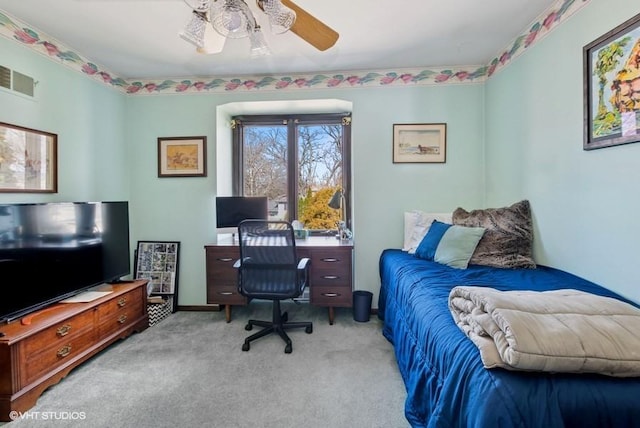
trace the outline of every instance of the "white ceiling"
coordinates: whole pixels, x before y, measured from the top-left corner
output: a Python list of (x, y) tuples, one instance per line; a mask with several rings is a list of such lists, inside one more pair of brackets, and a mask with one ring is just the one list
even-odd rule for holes
[[(504, 50), (544, 12), (555, 4), (557, 0), (322, 0), (294, 0), (296, 4), (338, 32), (340, 37), (335, 45), (325, 52), (320, 52), (291, 32), (280, 35), (270, 35), (267, 23), (263, 25), (272, 56), (250, 59), (248, 39), (227, 39), (223, 52), (213, 55), (198, 54), (193, 46), (177, 36), (190, 18), (191, 10), (182, 0), (0, 0), (0, 9), (60, 42), (84, 57), (125, 79), (206, 76), (229, 76), (428, 67), (485, 65)], [(266, 21), (253, 0), (246, 0), (259, 20)]]

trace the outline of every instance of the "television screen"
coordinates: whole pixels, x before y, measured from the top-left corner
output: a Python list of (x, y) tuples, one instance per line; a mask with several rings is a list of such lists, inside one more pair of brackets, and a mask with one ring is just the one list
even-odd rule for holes
[(268, 219), (268, 202), (267, 197), (251, 197), (231, 196), (229, 197), (216, 197), (216, 216), (218, 229), (232, 228), (236, 228), (241, 221), (247, 219)]
[(130, 273), (130, 257), (128, 203), (124, 201), (112, 202), (93, 202), (26, 204), (0, 204), (0, 275), (3, 291), (16, 297), (0, 299), (0, 320), (11, 320), (105, 282), (113, 282)]

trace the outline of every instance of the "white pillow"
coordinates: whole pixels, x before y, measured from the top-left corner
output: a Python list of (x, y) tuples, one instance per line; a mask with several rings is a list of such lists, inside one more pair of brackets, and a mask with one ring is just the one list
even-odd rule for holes
[(452, 223), (452, 213), (429, 213), (417, 210), (414, 210), (404, 213), (404, 242), (402, 250), (406, 251), (410, 254), (414, 254), (416, 249), (428, 231), (431, 223), (435, 220), (450, 224)]

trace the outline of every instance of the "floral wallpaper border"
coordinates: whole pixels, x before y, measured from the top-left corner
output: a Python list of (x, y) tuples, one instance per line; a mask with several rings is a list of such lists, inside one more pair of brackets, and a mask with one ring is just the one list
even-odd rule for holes
[(472, 83), (484, 81), (505, 66), (590, 1), (591, 0), (558, 0), (525, 31), (520, 35), (501, 53), (490, 61), (487, 65), (439, 69), (408, 69), (380, 71), (369, 71), (305, 74), (282, 76), (211, 77), (204, 79), (191, 79), (129, 80), (122, 78), (94, 63), (43, 33), (31, 28), (26, 24), (0, 10), (0, 35), (28, 46), (35, 51), (127, 94), (203, 93), (245, 91), (324, 89), (354, 87), (426, 85)]

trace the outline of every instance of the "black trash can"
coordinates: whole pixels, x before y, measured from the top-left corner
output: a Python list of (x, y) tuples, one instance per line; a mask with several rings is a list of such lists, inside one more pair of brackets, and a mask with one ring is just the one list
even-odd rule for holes
[(370, 319), (370, 315), (373, 293), (366, 291), (361, 290), (359, 291), (353, 291), (353, 308), (354, 320), (360, 322), (368, 322)]

